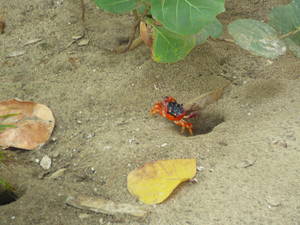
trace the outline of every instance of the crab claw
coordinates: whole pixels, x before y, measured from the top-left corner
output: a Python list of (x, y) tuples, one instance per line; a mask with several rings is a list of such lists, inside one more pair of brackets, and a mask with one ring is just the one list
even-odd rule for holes
[(158, 113), (162, 115), (163, 108), (162, 103), (158, 102), (159, 103), (155, 103), (155, 105), (151, 108), (150, 112), (152, 115)]

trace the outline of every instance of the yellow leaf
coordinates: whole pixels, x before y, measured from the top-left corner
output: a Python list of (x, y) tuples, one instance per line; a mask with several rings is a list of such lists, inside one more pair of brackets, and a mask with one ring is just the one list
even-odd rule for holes
[(129, 192), (133, 195), (137, 196), (139, 200), (147, 204), (155, 204), (160, 203), (166, 199), (179, 184), (183, 182), (191, 179), (195, 176), (196, 172), (196, 159), (174, 159), (172, 160), (161, 160), (153, 162), (147, 163), (143, 166), (132, 171), (128, 174), (127, 181), (127, 185)]

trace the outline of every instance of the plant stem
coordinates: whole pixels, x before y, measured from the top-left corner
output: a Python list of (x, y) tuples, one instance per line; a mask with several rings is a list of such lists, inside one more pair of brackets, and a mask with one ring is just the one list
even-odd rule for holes
[(298, 27), (296, 27), (296, 29), (285, 34), (283, 34), (278, 37), (280, 40), (283, 39), (284, 39), (293, 35), (300, 31), (300, 26)]

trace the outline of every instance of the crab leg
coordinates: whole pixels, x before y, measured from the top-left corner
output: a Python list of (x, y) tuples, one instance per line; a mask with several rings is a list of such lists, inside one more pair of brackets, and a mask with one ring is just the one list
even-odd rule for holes
[(186, 122), (188, 121), (180, 120), (178, 121), (173, 121), (175, 124), (182, 127), (181, 132), (182, 133), (184, 132), (185, 128), (187, 128), (190, 134), (193, 135), (192, 127), (192, 123)]

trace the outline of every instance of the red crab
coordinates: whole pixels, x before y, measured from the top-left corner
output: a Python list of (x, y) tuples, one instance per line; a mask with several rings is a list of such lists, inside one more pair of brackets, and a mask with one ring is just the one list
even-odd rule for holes
[(177, 103), (176, 99), (170, 96), (165, 96), (167, 97), (164, 97), (163, 101), (155, 103), (151, 110), (151, 114), (155, 114), (158, 113), (162, 116), (172, 121), (176, 124), (182, 127), (181, 133), (183, 133), (185, 129), (186, 128), (187, 128), (190, 134), (193, 135), (192, 127), (192, 123), (190, 123), (184, 120), (196, 116), (196, 112), (189, 112), (184, 109), (183, 104), (181, 104)]

